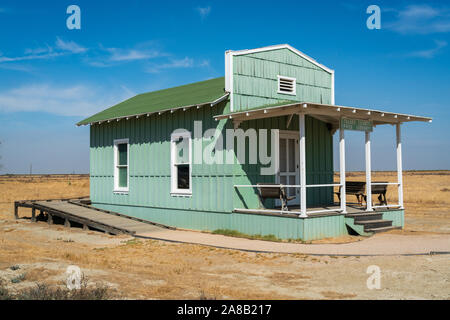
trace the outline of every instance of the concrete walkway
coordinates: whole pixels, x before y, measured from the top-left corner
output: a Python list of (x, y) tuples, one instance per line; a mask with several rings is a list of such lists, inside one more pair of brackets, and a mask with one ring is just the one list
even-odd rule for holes
[(369, 238), (356, 242), (340, 244), (308, 244), (286, 243), (246, 239), (193, 231), (177, 230), (167, 230), (161, 229), (146, 233), (136, 233), (136, 237), (167, 241), (196, 244), (247, 251), (262, 252), (287, 253), (292, 253), (316, 255), (343, 255), (348, 256), (352, 255), (363, 256), (367, 255), (371, 256), (376, 255), (410, 255), (427, 254), (450, 253), (450, 234), (433, 234), (411, 235), (404, 235), (384, 233), (385, 234), (377, 234)]

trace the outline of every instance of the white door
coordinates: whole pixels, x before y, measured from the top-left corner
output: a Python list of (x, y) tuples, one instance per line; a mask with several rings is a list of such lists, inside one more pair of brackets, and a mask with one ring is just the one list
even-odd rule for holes
[[(286, 133), (280, 132), (279, 147), (279, 171), (277, 175), (277, 183), (285, 185), (299, 185), (299, 133)], [(287, 188), (287, 197), (295, 196), (295, 199), (288, 202), (288, 205), (299, 205), (300, 188)], [(276, 200), (276, 205), (281, 206), (280, 200)]]

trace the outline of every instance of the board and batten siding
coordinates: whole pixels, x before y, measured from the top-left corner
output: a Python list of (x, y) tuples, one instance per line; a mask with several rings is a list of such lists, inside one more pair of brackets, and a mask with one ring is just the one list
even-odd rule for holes
[[(325, 123), (307, 115), (305, 120), (306, 128), (306, 184), (329, 184), (333, 183), (333, 145), (332, 134)], [(268, 175), (264, 176), (260, 175), (260, 170), (262, 166), (260, 164), (254, 165), (248, 163), (241, 165), (235, 165), (234, 175), (235, 185), (255, 185), (258, 183), (275, 183), (275, 175)], [(287, 128), (288, 116), (269, 118), (247, 121), (241, 123), (240, 128), (246, 130), (250, 128), (261, 129), (267, 129), (269, 133), (271, 129), (278, 129), (281, 131), (294, 131), (298, 132), (299, 124), (298, 116), (296, 114)], [(235, 208), (247, 208), (252, 209), (261, 207), (256, 191), (256, 189), (246, 188), (240, 188), (236, 190), (234, 200)], [(325, 205), (333, 204), (333, 191), (331, 186), (324, 188), (311, 188), (307, 189), (307, 207)], [(267, 201), (266, 206), (274, 208), (274, 202)], [(270, 145), (270, 139), (268, 136), (268, 153), (271, 154)], [(248, 160), (249, 147), (246, 143), (246, 155)], [(259, 153), (259, 144), (256, 151)]]
[[(160, 115), (153, 115), (106, 123), (91, 126), (90, 167), (91, 190), (90, 195), (93, 203), (113, 204), (120, 206), (131, 206), (155, 208), (176, 209), (203, 211), (231, 212), (233, 208), (232, 200), (233, 186), (233, 165), (224, 164), (220, 165), (192, 165), (192, 183), (193, 191), (191, 197), (171, 196), (170, 180), (170, 135), (175, 130), (181, 128), (191, 131), (193, 138), (194, 121), (202, 120), (204, 129), (228, 126), (232, 125), (225, 120), (215, 121), (212, 117), (218, 112), (222, 112), (223, 105), (214, 107), (192, 108), (184, 112), (180, 110), (174, 113), (166, 112)], [(113, 193), (113, 140), (129, 138), (129, 192), (125, 194)]]
[[(233, 56), (233, 112), (249, 110), (266, 105), (276, 104), (282, 101), (294, 101), (329, 104), (332, 104), (332, 75), (328, 72), (288, 49), (284, 48), (279, 49)], [(278, 75), (289, 77), (296, 78), (296, 95), (282, 94), (278, 93)]]
[[(131, 208), (163, 209), (168, 214), (175, 210), (202, 212), (214, 212), (231, 213), (234, 208), (261, 208), (255, 189), (249, 188), (235, 190), (234, 184), (255, 184), (261, 182), (275, 182), (275, 176), (260, 176), (261, 164), (239, 164), (236, 158), (237, 143), (235, 142), (234, 164), (192, 164), (192, 196), (171, 196), (170, 191), (170, 135), (176, 129), (183, 128), (191, 131), (193, 137), (194, 121), (202, 121), (203, 129), (216, 128), (221, 130), (226, 147), (226, 134), (224, 130), (233, 128), (231, 120), (214, 121), (213, 116), (226, 108), (226, 102), (214, 107), (192, 108), (186, 111), (167, 112), (162, 114), (111, 122), (91, 126), (90, 169), (91, 189), (90, 194), (93, 204), (105, 204), (117, 206), (115, 211), (122, 212), (124, 206)], [(333, 175), (332, 136), (325, 123), (310, 117), (306, 117), (306, 140), (307, 184), (332, 183)], [(129, 138), (129, 190), (127, 194), (114, 193), (113, 143), (115, 139), (124, 139)], [(294, 117), (288, 129), (287, 124), (287, 116), (242, 122), (241, 128), (268, 129), (268, 135), (271, 129), (298, 131), (298, 116)], [(331, 188), (314, 188), (307, 191), (307, 206), (330, 204), (333, 197)], [(247, 141), (246, 146), (246, 159), (249, 159), (249, 146)], [(268, 136), (269, 151), (270, 155), (270, 136)], [(204, 146), (211, 142), (203, 141)], [(203, 215), (198, 219), (205, 219)]]

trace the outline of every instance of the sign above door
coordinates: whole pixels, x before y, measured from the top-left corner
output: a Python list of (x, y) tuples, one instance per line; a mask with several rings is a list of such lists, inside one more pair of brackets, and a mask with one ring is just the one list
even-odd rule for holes
[(371, 120), (352, 119), (346, 118), (341, 118), (341, 120), (340, 127), (345, 130), (363, 131), (368, 132), (372, 132), (373, 130), (373, 121)]

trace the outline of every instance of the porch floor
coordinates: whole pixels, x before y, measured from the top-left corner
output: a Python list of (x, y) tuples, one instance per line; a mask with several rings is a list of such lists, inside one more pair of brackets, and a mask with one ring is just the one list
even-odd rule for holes
[[(300, 208), (297, 204), (296, 206), (288, 206), (289, 211), (281, 211), (281, 207), (276, 207), (272, 209), (243, 209), (237, 208), (232, 212), (239, 213), (268, 215), (270, 215), (289, 217), (297, 217), (300, 213)], [(319, 217), (339, 215), (344, 215), (339, 211), (340, 205), (335, 203), (335, 204), (328, 206), (308, 208), (307, 213), (308, 217)], [(367, 212), (365, 206), (361, 206), (357, 204), (349, 204), (346, 206), (347, 210), (347, 214), (352, 214), (363, 213)], [(374, 208), (372, 212), (380, 212), (388, 210), (396, 210), (396, 208)], [(322, 210), (332, 210), (334, 209), (337, 211), (319, 212), (315, 212)]]

